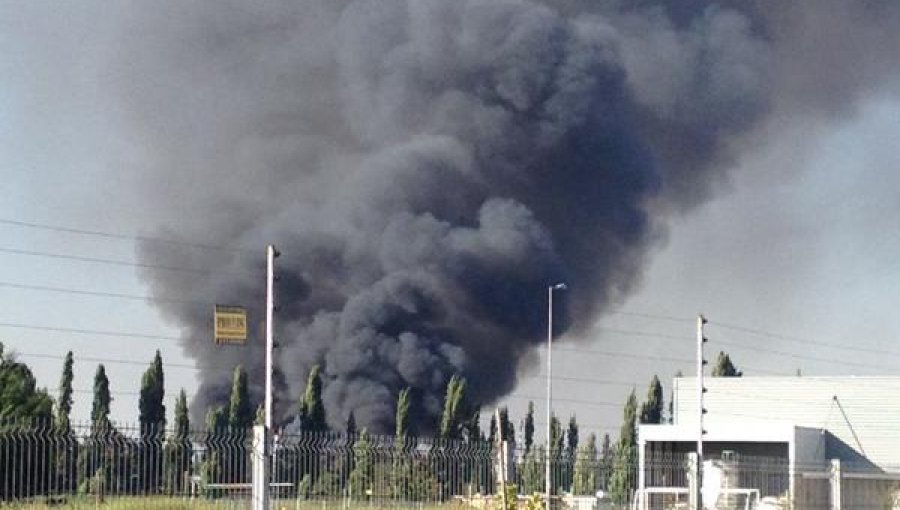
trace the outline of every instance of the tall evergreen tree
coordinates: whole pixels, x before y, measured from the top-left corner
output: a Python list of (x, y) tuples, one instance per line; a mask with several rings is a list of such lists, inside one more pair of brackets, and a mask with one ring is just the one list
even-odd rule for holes
[(497, 442), (497, 423), (496, 414), (492, 412), (489, 423), (488, 442), (493, 445)]
[(372, 488), (375, 471), (375, 460), (372, 453), (371, 443), (366, 429), (362, 429), (353, 447), (353, 468), (350, 473), (348, 479), (348, 492), (352, 495), (358, 497), (366, 495)]
[(71, 429), (70, 415), (73, 403), (73, 389), (72, 385), (74, 377), (73, 369), (74, 361), (72, 351), (68, 351), (65, 357), (62, 373), (59, 386), (59, 395), (57, 405), (55, 425), (57, 430), (66, 435)]
[(511, 443), (515, 443), (515, 430), (514, 425), (509, 418), (508, 408), (504, 406), (499, 409), (499, 426), (503, 433), (503, 437), (505, 441), (509, 441)]
[(313, 365), (308, 376), (305, 390), (301, 400), (300, 410), (301, 426), (304, 431), (318, 432), (327, 430), (324, 405), (322, 399), (322, 383), (319, 365)]
[(229, 426), (229, 411), (222, 405), (208, 410), (206, 417), (206, 450), (201, 472), (204, 485), (211, 483), (220, 483), (227, 480), (227, 475), (224, 471), (224, 459), (228, 451), (225, 440), (228, 436), (226, 431)]
[(255, 416), (253, 408), (250, 402), (247, 375), (242, 365), (238, 365), (234, 371), (230, 402), (228, 413), (228, 426), (236, 430), (244, 430), (252, 426)]
[(524, 445), (526, 455), (530, 451), (533, 444), (535, 426), (534, 425), (534, 402), (529, 400), (528, 409), (523, 423)]
[(79, 485), (85, 483), (93, 490), (101, 490), (101, 486), (108, 485), (112, 480), (112, 474), (109, 466), (116, 461), (103, 446), (113, 440), (115, 433), (109, 418), (111, 402), (111, 398), (108, 378), (103, 364), (99, 364), (95, 373), (93, 391), (93, 398), (91, 410), (91, 439), (86, 446), (79, 450), (78, 465), (78, 472), (83, 479), (79, 481)]
[(174, 433), (176, 438), (185, 439), (189, 437), (190, 433), (190, 424), (189, 413), (186, 394), (185, 390), (182, 388), (177, 399), (174, 414)]
[(482, 440), (483, 438), (480, 426), (480, 409), (475, 409), (469, 417), (469, 418), (465, 420), (464, 427), (465, 439), (469, 442), (476, 442)]
[(139, 398), (139, 420), (142, 431), (146, 434), (155, 433), (164, 428), (166, 419), (164, 400), (164, 375), (160, 351), (157, 350), (152, 362), (142, 376)]
[(571, 491), (574, 477), (574, 469), (578, 452), (579, 436), (579, 431), (576, 416), (572, 415), (569, 421), (566, 436), (565, 449), (561, 456), (561, 465), (559, 471), (562, 478), (560, 486), (565, 488)]
[(572, 489), (573, 494), (578, 495), (594, 495), (597, 488), (596, 470), (595, 467), (598, 461), (598, 454), (595, 435), (591, 433), (588, 439), (588, 443), (577, 450), (576, 458), (574, 462), (574, 469)]
[(461, 439), (463, 421), (465, 413), (465, 393), (466, 383), (464, 379), (457, 375), (453, 375), (447, 385), (444, 408), (440, 425), (439, 430), (440, 437), (444, 439)]
[(730, 358), (728, 354), (721, 350), (718, 355), (711, 374), (714, 377), (738, 377), (742, 376), (742, 372), (737, 369)]
[(345, 434), (349, 437), (354, 437), (357, 433), (357, 426), (355, 418), (354, 412), (351, 410), (348, 416), (345, 427)]
[(96, 371), (94, 379), (92, 408), (91, 409), (91, 420), (93, 430), (107, 430), (110, 424), (109, 418), (111, 407), (111, 397), (108, 378), (103, 364), (99, 364)]
[(395, 435), (398, 440), (406, 438), (409, 432), (410, 389), (409, 386), (399, 392), (398, 396), (395, 421)]
[(609, 490), (609, 480), (611, 476), (614, 452), (613, 447), (609, 433), (605, 433), (603, 439), (600, 454), (600, 459), (601, 477), (598, 481), (599, 487), (607, 491)]
[(163, 367), (160, 352), (158, 349), (151, 364), (142, 376), (139, 400), (139, 420), (141, 432), (141, 453), (140, 458), (143, 489), (154, 494), (162, 484), (164, 454), (162, 441), (165, 426), (164, 385)]
[(634, 489), (636, 482), (636, 463), (637, 459), (636, 438), (637, 398), (633, 389), (626, 402), (623, 413), (623, 422), (612, 468), (610, 483), (610, 493), (614, 503), (623, 504), (627, 502)]
[(549, 449), (549, 453), (551, 465), (555, 467), (552, 470), (552, 492), (557, 494), (559, 489), (564, 482), (563, 463), (563, 458), (565, 443), (565, 435), (562, 429), (560, 421), (553, 413), (551, 417)]
[(551, 417), (550, 436), (550, 451), (552, 457), (556, 458), (563, 449), (565, 437), (562, 431), (560, 422), (556, 415), (552, 413)]
[(566, 441), (567, 455), (570, 459), (574, 459), (576, 453), (578, 448), (579, 440), (579, 428), (577, 422), (576, 416), (573, 414), (570, 418), (568, 426)]
[(187, 477), (191, 473), (193, 453), (190, 437), (190, 424), (186, 393), (182, 388), (175, 404), (174, 417), (174, 431), (166, 446), (166, 467), (165, 472), (167, 474), (166, 485), (169, 494), (184, 492)]
[(56, 449), (57, 457), (55, 461), (57, 476), (57, 487), (65, 491), (70, 490), (76, 481), (78, 442), (71, 428), (70, 415), (73, 403), (73, 389), (72, 385), (74, 377), (73, 367), (74, 360), (72, 351), (68, 351), (65, 357), (59, 388), (59, 393), (54, 424), (59, 442)]
[(651, 381), (648, 389), (647, 400), (642, 404), (640, 416), (640, 423), (647, 424), (658, 424), (662, 423), (663, 400), (663, 390), (659, 379), (655, 374)]

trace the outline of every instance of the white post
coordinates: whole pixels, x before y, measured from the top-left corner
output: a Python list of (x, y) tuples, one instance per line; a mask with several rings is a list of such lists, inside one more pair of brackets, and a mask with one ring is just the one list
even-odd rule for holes
[(646, 510), (648, 504), (645, 492), (646, 486), (646, 443), (645, 439), (639, 438), (638, 445), (638, 495), (638, 508), (642, 510)]
[(500, 418), (500, 413), (498, 408), (495, 412), (495, 420), (497, 425), (498, 451), (498, 478), (500, 482), (501, 499), (504, 510), (508, 510), (507, 493), (507, 468), (506, 464), (507, 460), (506, 456), (507, 452), (505, 439), (503, 433), (503, 424)]
[(831, 510), (841, 510), (842, 506), (842, 496), (841, 485), (842, 481), (841, 466), (841, 461), (838, 459), (832, 459), (830, 466), (830, 488)]
[(697, 379), (698, 417), (697, 455), (696, 464), (697, 475), (696, 488), (696, 510), (703, 510), (702, 496), (703, 472), (703, 446), (704, 436), (706, 432), (704, 429), (704, 415), (706, 411), (704, 407), (704, 394), (706, 390), (704, 384), (704, 366), (706, 363), (704, 356), (704, 344), (706, 341), (704, 334), (704, 325), (708, 322), (702, 315), (698, 315), (697, 320)]
[(279, 255), (272, 244), (267, 246), (267, 270), (266, 293), (266, 336), (265, 387), (265, 425), (267, 429), (271, 430), (273, 425), (272, 420), (272, 387), (273, 365), (274, 333), (274, 259)]
[(696, 452), (692, 452), (688, 454), (688, 465), (687, 476), (689, 484), (688, 499), (688, 507), (694, 509), (699, 508), (700, 504), (698, 499), (700, 494), (700, 484), (698, 478), (700, 474), (700, 470), (698, 467), (698, 456)]
[(253, 437), (251, 457), (252, 469), (252, 485), (251, 506), (252, 510), (268, 510), (269, 504), (268, 479), (268, 429), (264, 426), (257, 425), (253, 427)]

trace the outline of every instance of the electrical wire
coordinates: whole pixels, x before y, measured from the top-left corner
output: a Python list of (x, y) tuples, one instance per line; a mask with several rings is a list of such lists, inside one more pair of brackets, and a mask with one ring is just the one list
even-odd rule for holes
[(11, 248), (5, 247), (0, 247), (0, 253), (4, 253), (25, 256), (33, 256), (47, 258), (78, 261), (83, 262), (103, 264), (126, 267), (130, 267), (194, 274), (211, 275), (218, 274), (236, 276), (247, 276), (249, 275), (258, 276), (253, 273), (247, 272), (229, 272), (225, 271), (178, 267), (135, 262), (113, 259), (108, 259), (73, 255)]
[(177, 240), (173, 239), (142, 235), (125, 234), (55, 225), (0, 218), (0, 223), (13, 226), (82, 235), (86, 235), (111, 239), (126, 240), (142, 242), (156, 243), (194, 248), (220, 251), (257, 254), (257, 250), (252, 250), (244, 248), (236, 248), (224, 246)]

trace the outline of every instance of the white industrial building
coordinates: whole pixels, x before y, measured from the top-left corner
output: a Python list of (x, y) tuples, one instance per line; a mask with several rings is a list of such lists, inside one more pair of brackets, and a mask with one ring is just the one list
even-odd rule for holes
[[(900, 377), (798, 377), (705, 378), (704, 414), (704, 493), (717, 494), (708, 477), (714, 474), (720, 478), (715, 484), (732, 484), (719, 492), (730, 496), (729, 502), (743, 501), (738, 507), (749, 507), (763, 503), (782, 506), (836, 509), (870, 504), (889, 509), (900, 490)], [(688, 495), (688, 477), (674, 476), (670, 470), (659, 469), (661, 459), (683, 458), (696, 450), (700, 430), (696, 378), (675, 378), (673, 385), (673, 423), (662, 425), (640, 425), (638, 430), (639, 450), (638, 488), (646, 507), (652, 505), (654, 495)], [(707, 500), (718, 496), (704, 496), (704, 507), (716, 506)], [(868, 481), (864, 491), (858, 480)]]

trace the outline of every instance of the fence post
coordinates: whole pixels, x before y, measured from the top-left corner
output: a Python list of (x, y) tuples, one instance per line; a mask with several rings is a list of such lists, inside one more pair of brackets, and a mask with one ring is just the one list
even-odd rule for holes
[(269, 504), (269, 468), (269, 440), (267, 427), (261, 425), (253, 426), (253, 437), (251, 457), (252, 467), (252, 491), (251, 495), (252, 505), (252, 510), (268, 510)]
[(638, 508), (641, 510), (647, 510), (646, 491), (646, 461), (646, 442), (644, 439), (640, 439), (638, 443), (638, 489), (637, 493), (638, 503)]
[(830, 488), (831, 510), (841, 510), (842, 506), (842, 493), (841, 486), (842, 482), (841, 463), (840, 459), (832, 459), (830, 465)]
[(690, 452), (688, 455), (688, 470), (687, 475), (689, 486), (688, 498), (689, 508), (693, 510), (702, 510), (698, 508), (700, 499), (699, 497), (700, 491), (698, 454), (695, 452)]

